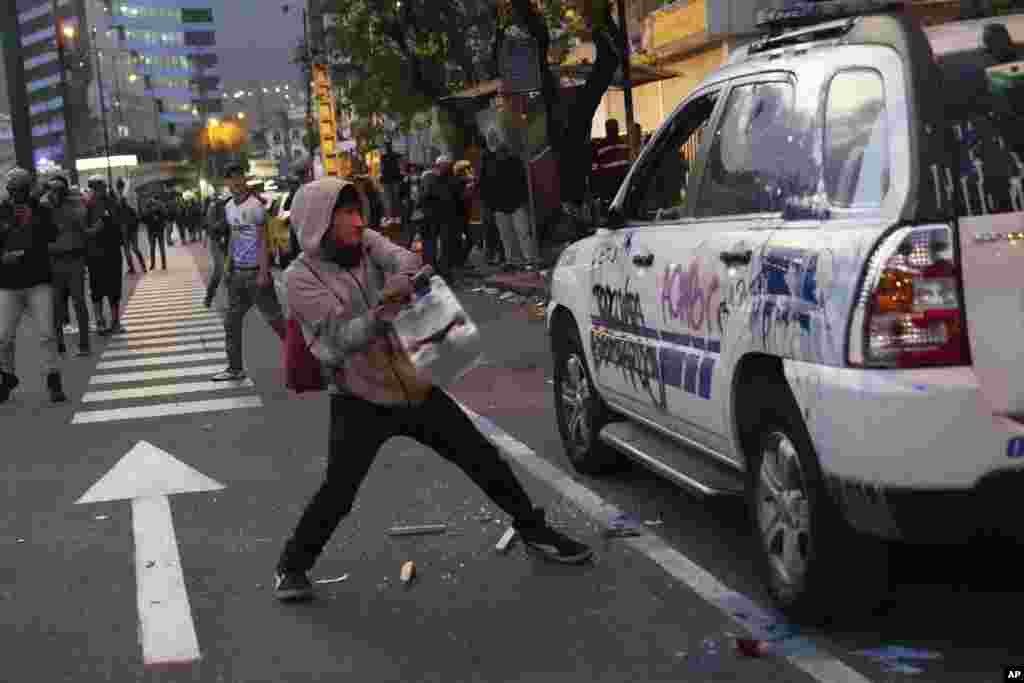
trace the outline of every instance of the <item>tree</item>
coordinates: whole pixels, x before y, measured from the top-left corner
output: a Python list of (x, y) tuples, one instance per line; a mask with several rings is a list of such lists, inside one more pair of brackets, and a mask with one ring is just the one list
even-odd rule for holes
[(415, 114), (437, 104), (442, 110), (444, 120), (466, 140), (473, 140), (476, 124), (465, 107), (447, 97), (462, 89), (500, 76), (500, 49), (507, 33), (527, 34), (536, 42), (540, 55), (563, 57), (574, 38), (592, 39), (597, 49), (594, 67), (571, 103), (564, 103), (557, 75), (550, 69), (542, 69), (542, 89), (548, 137), (567, 183), (562, 190), (569, 199), (581, 199), (584, 180), (589, 173), (589, 141), (592, 119), (621, 62), (623, 33), (614, 21), (611, 0), (335, 0), (332, 9), (338, 19), (331, 44), (342, 55), (340, 106), (372, 124), (363, 129), (367, 141), (378, 142), (383, 132), (372, 123), (374, 114), (386, 113), (408, 131)]

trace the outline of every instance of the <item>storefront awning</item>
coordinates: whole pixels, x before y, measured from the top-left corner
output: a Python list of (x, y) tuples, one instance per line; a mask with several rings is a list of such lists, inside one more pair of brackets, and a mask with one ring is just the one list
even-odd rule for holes
[[(447, 97), (442, 100), (464, 100), (488, 97), (492, 97), (503, 94), (511, 94), (503, 91), (503, 79), (492, 79), (478, 84)], [(582, 86), (593, 70), (593, 65), (588, 63), (570, 65), (563, 65), (556, 67), (561, 87), (568, 88)], [(637, 64), (631, 64), (631, 85), (634, 87), (675, 77), (674, 73), (661, 71), (649, 66)], [(624, 84), (620, 68), (616, 73), (610, 85), (610, 89), (624, 89)]]

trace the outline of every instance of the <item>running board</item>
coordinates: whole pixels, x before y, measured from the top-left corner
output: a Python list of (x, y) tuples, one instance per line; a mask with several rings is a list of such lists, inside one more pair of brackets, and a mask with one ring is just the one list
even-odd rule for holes
[(729, 470), (713, 462), (695, 450), (686, 449), (665, 437), (632, 421), (608, 423), (599, 433), (600, 440), (633, 460), (701, 497), (717, 497), (743, 495), (745, 489), (743, 472)]

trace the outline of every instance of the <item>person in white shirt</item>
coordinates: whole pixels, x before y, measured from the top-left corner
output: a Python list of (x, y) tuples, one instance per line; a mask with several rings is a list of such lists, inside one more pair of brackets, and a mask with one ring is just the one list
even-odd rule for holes
[(225, 211), (230, 233), (228, 249), (229, 260), (225, 275), (228, 292), (228, 309), (224, 322), (228, 361), (228, 368), (212, 377), (213, 381), (236, 381), (245, 379), (242, 338), (245, 316), (254, 304), (258, 308), (266, 321), (284, 341), (286, 330), (282, 309), (276, 295), (270, 271), (270, 261), (266, 238), (267, 214), (262, 201), (247, 188), (243, 166), (231, 163), (225, 171), (225, 179), (234, 195), (226, 204)]

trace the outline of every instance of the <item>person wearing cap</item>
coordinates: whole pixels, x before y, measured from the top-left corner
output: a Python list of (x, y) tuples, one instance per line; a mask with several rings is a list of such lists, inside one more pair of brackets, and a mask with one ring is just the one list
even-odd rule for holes
[(58, 237), (50, 211), (33, 196), (34, 179), (30, 171), (17, 167), (7, 173), (5, 182), (8, 197), (0, 203), (0, 403), (5, 403), (19, 383), (15, 363), (15, 343), (20, 322), (26, 311), (34, 319), (42, 347), (41, 365), (47, 388), (53, 403), (66, 401), (59, 366), (54, 311), (54, 299), (49, 246)]
[(49, 207), (58, 237), (49, 247), (53, 273), (55, 323), (58, 340), (58, 352), (65, 353), (64, 325), (69, 321), (68, 308), (68, 298), (72, 301), (75, 313), (79, 339), (78, 357), (85, 357), (91, 354), (90, 333), (90, 319), (85, 290), (87, 208), (82, 196), (71, 191), (67, 178), (59, 174), (52, 177), (46, 184), (47, 191), (41, 200)]
[(393, 436), (405, 436), (426, 445), (459, 468), (512, 518), (524, 545), (547, 560), (568, 564), (583, 563), (591, 557), (591, 549), (552, 528), (545, 520), (544, 509), (535, 507), (506, 460), (445, 391), (418, 380), (393, 335), (392, 321), (432, 272), (421, 268), (421, 258), (365, 226), (360, 195), (351, 182), (328, 176), (303, 186), (294, 200), (291, 217), (299, 233), (303, 253), (286, 271), (289, 309), (330, 385), (330, 416), (326, 475), (285, 544), (276, 566), (273, 591), (277, 600), (306, 600), (315, 596), (308, 574), (342, 519), (351, 512), (356, 495), (381, 446)]
[[(123, 285), (123, 259), (124, 237), (119, 221), (116, 203), (108, 189), (107, 181), (103, 176), (95, 175), (88, 179), (90, 195), (87, 201), (87, 258), (89, 273), (89, 285), (98, 335), (103, 336), (125, 333), (120, 321), (120, 313)], [(108, 301), (111, 314), (109, 328), (104, 313), (104, 300)]]
[(228, 310), (224, 320), (228, 362), (228, 368), (212, 377), (213, 381), (238, 381), (246, 378), (243, 361), (243, 332), (245, 316), (254, 305), (282, 341), (286, 332), (282, 308), (277, 298), (270, 271), (270, 257), (266, 237), (267, 213), (264, 204), (248, 187), (243, 166), (234, 162), (226, 168), (224, 175), (233, 195), (223, 208), (230, 231), (228, 250), (228, 262), (225, 274), (228, 296)]

